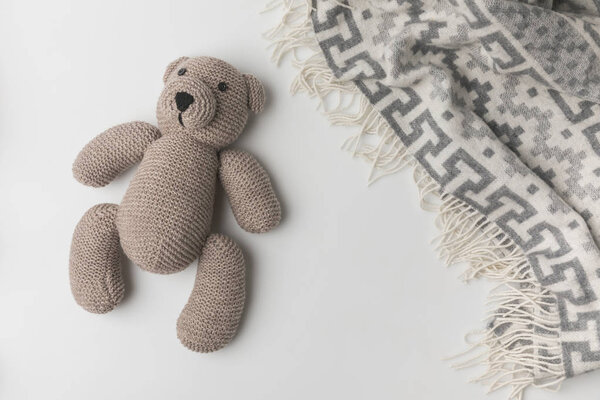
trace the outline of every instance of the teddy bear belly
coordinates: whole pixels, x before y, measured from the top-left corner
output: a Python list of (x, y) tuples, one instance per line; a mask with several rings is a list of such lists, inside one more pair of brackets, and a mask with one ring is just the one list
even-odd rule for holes
[(141, 164), (129, 187), (119, 208), (116, 221), (122, 248), (127, 257), (143, 269), (151, 272), (165, 274), (177, 272), (185, 268), (199, 255), (209, 232), (212, 217), (218, 162), (217, 156), (213, 149), (200, 147), (192, 143), (174, 141), (169, 137), (164, 137), (151, 146), (147, 151)]

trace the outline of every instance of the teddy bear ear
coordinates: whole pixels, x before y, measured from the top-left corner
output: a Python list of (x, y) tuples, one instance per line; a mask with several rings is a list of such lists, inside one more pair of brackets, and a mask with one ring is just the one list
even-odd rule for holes
[(254, 76), (250, 74), (243, 74), (246, 84), (248, 88), (248, 106), (251, 111), (255, 113), (261, 112), (264, 108), (266, 100), (266, 96), (264, 87), (260, 81)]
[(184, 61), (188, 59), (188, 57), (179, 57), (168, 65), (163, 76), (163, 81), (165, 84), (168, 78), (175, 69)]

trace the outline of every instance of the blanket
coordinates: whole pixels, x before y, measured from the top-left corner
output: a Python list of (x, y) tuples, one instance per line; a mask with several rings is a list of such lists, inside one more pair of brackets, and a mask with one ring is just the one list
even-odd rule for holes
[[(469, 261), (466, 279), (487, 276), (500, 282), (503, 289), (492, 294), (495, 304), (482, 338), (471, 347), (486, 350), (459, 365), (482, 363), (489, 367), (480, 379), (494, 389), (512, 384), (511, 397), (520, 398), (526, 386), (554, 387), (564, 379), (600, 367), (600, 88), (600, 2), (596, 0), (314, 0), (310, 1), (284, 1), (285, 15), (281, 25), (269, 33), (277, 59), (293, 51), (300, 74), (293, 86), (323, 99), (332, 94), (349, 95), (353, 100), (325, 110), (334, 123), (362, 127), (346, 145), (372, 162), (375, 168), (390, 173), (408, 164), (412, 166), (426, 206), (440, 213), (440, 250), (447, 262)], [(298, 54), (299, 48), (314, 49), (309, 56)], [(378, 138), (379, 142), (366, 143), (369, 136)]]

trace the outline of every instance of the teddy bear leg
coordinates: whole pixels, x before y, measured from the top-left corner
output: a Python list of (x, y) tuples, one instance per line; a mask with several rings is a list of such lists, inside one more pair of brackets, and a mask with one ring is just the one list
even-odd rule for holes
[(73, 236), (70, 254), (70, 266), (69, 270), (71, 289), (76, 302), (86, 310), (93, 313), (106, 313), (110, 311), (122, 300), (124, 293), (124, 286), (121, 274), (121, 262), (122, 252), (120, 248), (119, 237), (115, 222), (118, 209), (117, 204), (99, 204), (87, 210), (76, 227)]
[(206, 353), (220, 349), (231, 341), (237, 330), (244, 306), (245, 298), (245, 263), (241, 249), (228, 237), (218, 234), (209, 235), (198, 262), (198, 268), (194, 287), (187, 303), (180, 315), (177, 324), (177, 334), (182, 344), (194, 351)]

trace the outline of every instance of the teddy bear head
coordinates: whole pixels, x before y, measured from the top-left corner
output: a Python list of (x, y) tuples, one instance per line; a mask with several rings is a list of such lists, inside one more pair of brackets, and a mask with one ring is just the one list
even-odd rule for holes
[(157, 105), (157, 115), (158, 125), (163, 135), (178, 134), (188, 134), (205, 143), (216, 148), (221, 148), (231, 143), (240, 135), (246, 124), (249, 110), (255, 113), (262, 111), (265, 101), (265, 90), (257, 78), (248, 74), (243, 74), (226, 62), (212, 57), (198, 57), (194, 58), (182, 57), (170, 63), (164, 74), (163, 80), (165, 84)]

